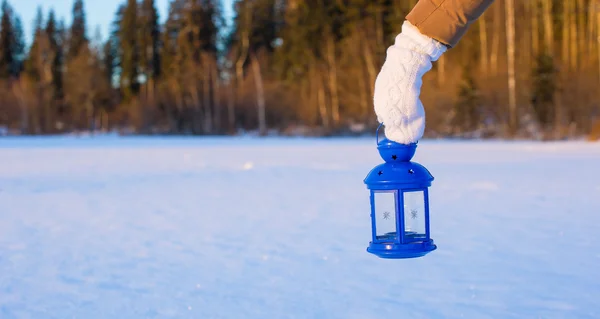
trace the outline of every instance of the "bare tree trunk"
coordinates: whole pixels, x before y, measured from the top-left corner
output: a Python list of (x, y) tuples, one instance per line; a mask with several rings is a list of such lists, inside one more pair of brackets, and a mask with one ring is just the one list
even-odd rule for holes
[(173, 117), (175, 121), (174, 124), (176, 125), (175, 128), (177, 133), (183, 133), (183, 121), (182, 114), (186, 108), (185, 103), (183, 90), (180, 86), (177, 91), (175, 93), (176, 111)]
[[(600, 80), (600, 11), (598, 11), (597, 14), (596, 24), (597, 40), (598, 61), (599, 68), (599, 72), (598, 74)], [(600, 93), (600, 90), (599, 91)]]
[(361, 38), (361, 46), (363, 53), (364, 61), (369, 79), (369, 83), (372, 83), (369, 87), (369, 95), (373, 97), (373, 86), (376, 80), (377, 74), (377, 69), (375, 68), (373, 54), (371, 53), (369, 44), (367, 39), (362, 30), (358, 30)]
[(140, 109), (142, 121), (142, 131), (147, 132), (150, 130), (151, 122), (155, 108), (154, 93), (154, 78), (149, 78), (147, 83), (141, 86), (140, 95), (143, 99), (141, 101), (140, 105)]
[(205, 134), (209, 134), (213, 132), (212, 123), (212, 116), (211, 93), (211, 66), (212, 62), (210, 57), (207, 55), (205, 55), (203, 60), (204, 60), (202, 71), (203, 75), (203, 79), (202, 83), (203, 89), (204, 123), (203, 128)]
[(544, 49), (549, 56), (554, 56), (554, 38), (552, 18), (552, 0), (542, 0), (543, 10), (544, 37), (545, 49)]
[(236, 62), (236, 74), (238, 79), (242, 78), (243, 76), (243, 67), (248, 57), (249, 43), (249, 39), (248, 32), (243, 30), (242, 35), (240, 41), (241, 42), (240, 55)]
[(516, 103), (515, 80), (515, 41), (514, 8), (514, 0), (505, 0), (506, 20), (507, 51), (508, 70), (509, 110), (509, 126), (512, 134), (517, 133), (517, 114)]
[(360, 102), (363, 121), (368, 121), (369, 104), (372, 103), (374, 85), (376, 78), (375, 70), (373, 64), (374, 63), (372, 55), (369, 50), (367, 42), (362, 32), (359, 28), (355, 28), (355, 33), (351, 40), (349, 40), (349, 46), (355, 48), (354, 54), (359, 57), (361, 57), (362, 65), (358, 68), (360, 92), (361, 96), (366, 95), (366, 99), (362, 98)]
[(484, 15), (478, 19), (479, 27), (480, 52), (481, 56), (480, 60), (481, 64), (481, 71), (484, 76), (487, 76), (488, 64), (488, 50), (487, 35), (487, 31), (486, 16)]
[[(553, 21), (553, 14), (552, 16), (553, 8), (553, 0), (541, 0), (542, 2), (543, 27), (544, 31), (544, 50), (545, 54), (549, 56), (553, 59), (553, 63), (555, 63), (555, 55), (556, 51), (554, 38)], [(560, 116), (562, 107), (561, 106), (562, 97), (559, 90), (554, 93), (554, 122), (555, 130), (559, 125), (561, 116)], [(544, 134), (548, 134), (551, 132), (548, 131)]]
[(35, 103), (32, 103), (34, 107), (31, 110), (31, 124), (32, 124), (31, 128), (34, 134), (39, 134), (41, 130), (41, 118), (44, 112), (43, 103), (43, 92), (41, 88), (37, 84), (36, 91), (36, 99)]
[(562, 4), (563, 8), (562, 31), (562, 59), (565, 66), (570, 66), (569, 57), (570, 59), (569, 50), (569, 37), (570, 33), (569, 24), (569, 6), (570, 8), (569, 2), (572, 0), (564, 0)]
[[(139, 120), (138, 130), (143, 133), (146, 133), (147, 126), (148, 120), (147, 116), (148, 114), (147, 110), (148, 106), (148, 82), (144, 83), (140, 83), (139, 90), (138, 95), (139, 93), (139, 100), (138, 107), (134, 110), (137, 112), (137, 116)], [(89, 124), (88, 127), (92, 127)]]
[(313, 92), (316, 92), (317, 98), (317, 103), (322, 125), (325, 129), (329, 129), (329, 120), (325, 98), (325, 93), (323, 87), (323, 82), (319, 73), (318, 70), (314, 70), (318, 67), (314, 66), (311, 69), (311, 80), (312, 84)]
[(570, 5), (569, 25), (570, 35), (570, 45), (569, 43), (570, 52), (571, 70), (578, 70), (578, 46), (577, 22), (576, 5), (575, 0), (569, 0), (564, 4), (569, 3)]
[(266, 135), (267, 131), (265, 103), (265, 99), (263, 85), (263, 81), (259, 61), (256, 55), (252, 54), (252, 61), (251, 61), (253, 72), (255, 85), (256, 89), (257, 109), (258, 113), (259, 133), (262, 136)]
[(149, 109), (151, 110), (150, 115), (150, 121), (149, 125), (152, 126), (152, 123), (154, 120), (155, 115), (157, 111), (156, 94), (156, 81), (154, 77), (149, 78), (149, 92), (148, 96), (149, 102)]
[[(242, 28), (240, 39), (240, 54), (235, 64), (236, 76), (235, 75), (236, 94), (237, 102), (242, 102), (245, 97), (245, 88), (244, 65), (246, 64), (249, 54), (249, 36), (248, 32), (247, 27), (250, 23), (249, 19), (250, 13), (248, 8), (246, 19), (246, 28)], [(234, 111), (235, 104), (230, 104), (230, 111), (229, 116), (230, 128), (235, 128), (235, 115)]]
[(182, 122), (182, 117), (181, 115), (183, 111), (185, 106), (183, 89), (178, 79), (175, 76), (168, 79), (170, 91), (173, 93), (173, 99), (175, 103), (175, 108), (169, 103), (169, 112), (170, 121), (169, 125), (171, 133), (176, 133), (180, 134), (183, 133)]
[(39, 105), (41, 119), (40, 120), (40, 133), (47, 133), (51, 122), (50, 105), (52, 102), (48, 95), (46, 91), (47, 87), (45, 83), (40, 83), (39, 86), (40, 93), (39, 94), (40, 97), (38, 107)]
[(193, 105), (193, 115), (191, 118), (192, 123), (191, 123), (193, 134), (198, 134), (200, 130), (198, 130), (199, 114), (201, 114), (202, 107), (202, 103), (198, 92), (198, 88), (195, 80), (196, 76), (193, 75), (194, 80), (190, 84), (189, 90)]
[(314, 67), (309, 64), (309, 69), (308, 74), (303, 82), (304, 87), (306, 94), (303, 103), (307, 103), (304, 105), (310, 105), (310, 111), (309, 116), (310, 120), (310, 124), (316, 126), (318, 125), (319, 117), (319, 109), (318, 100), (316, 96), (316, 86), (314, 83)]
[(317, 93), (318, 99), (319, 110), (322, 122), (323, 127), (327, 129), (328, 127), (329, 129), (329, 120), (325, 99), (325, 93), (322, 85), (318, 84), (318, 89)]
[(438, 84), (440, 87), (444, 85), (445, 81), (445, 56), (442, 56), (438, 59), (437, 64), (437, 80)]
[[(48, 132), (51, 126), (53, 114), (51, 114), (51, 107), (54, 102), (52, 99), (52, 81), (53, 77), (51, 68), (51, 64), (47, 63), (41, 63), (41, 80), (39, 84), (40, 88), (40, 101), (41, 103), (40, 108), (43, 118), (41, 122), (41, 128), (40, 128), (42, 132)], [(51, 53), (50, 57), (54, 56)]]
[(20, 114), (20, 128), (21, 134), (26, 134), (29, 129), (29, 110), (26, 97), (24, 90), (23, 83), (23, 78), (19, 79), (13, 83), (12, 88), (13, 93), (17, 99), (21, 111)]
[(106, 113), (103, 109), (99, 109), (98, 112), (98, 117), (97, 115), (98, 121), (97, 130), (101, 132), (105, 132), (105, 117)]
[(327, 55), (329, 74), (329, 88), (331, 99), (331, 110), (333, 123), (334, 127), (338, 125), (340, 121), (339, 104), (339, 100), (337, 78), (337, 65), (335, 51), (335, 45), (333, 37), (329, 36), (327, 40)]
[[(523, 16), (526, 19), (515, 19), (515, 29), (524, 30), (518, 34), (515, 34), (515, 38), (520, 39), (520, 43), (519, 47), (524, 49), (521, 49), (518, 56), (520, 59), (521, 63), (516, 65), (531, 65), (531, 59), (533, 51), (532, 47), (531, 34), (529, 34), (533, 32), (531, 25), (531, 0), (526, 1), (516, 1), (515, 16), (519, 10), (519, 5), (523, 4)], [(526, 75), (520, 72), (516, 74), (520, 79)]]
[[(299, 103), (302, 103), (302, 105), (316, 106), (316, 103), (313, 103), (312, 94), (313, 94), (311, 86), (311, 76), (304, 76), (300, 81), (299, 86), (299, 92), (300, 96)], [(313, 107), (308, 107), (307, 109), (308, 111), (305, 120), (307, 124), (312, 126), (316, 125), (318, 120), (318, 116), (317, 112), (315, 112)]]
[[(376, 38), (376, 47), (382, 49), (382, 50), (385, 48), (384, 41), (383, 20), (382, 11), (379, 8), (375, 14), (375, 18)], [(381, 51), (377, 51), (378, 56), (380, 52)]]
[(588, 58), (588, 64), (592, 66), (593, 60), (594, 50), (593, 45), (594, 47), (594, 36), (595, 24), (594, 19), (595, 20), (594, 16), (596, 11), (596, 6), (595, 3), (597, 2), (592, 0), (588, 2), (587, 15), (588, 28), (587, 33), (588, 36), (586, 42), (587, 46), (585, 51)]
[(535, 0), (530, 2), (531, 6), (532, 6), (531, 11), (532, 21), (531, 19), (532, 28), (531, 33), (532, 31), (532, 38), (531, 36), (533, 56), (535, 57), (540, 53), (539, 46), (539, 33), (540, 35), (539, 28), (539, 0)]
[(230, 81), (228, 85), (229, 90), (228, 107), (228, 128), (230, 132), (235, 132), (235, 105), (236, 101), (235, 86), (234, 81)]
[(369, 113), (369, 101), (372, 99), (369, 97), (369, 86), (366, 82), (364, 74), (364, 71), (361, 67), (358, 71), (359, 76), (357, 76), (358, 86), (358, 90), (360, 102), (361, 113), (361, 117), (365, 123), (368, 121)]
[[(91, 97), (87, 99), (86, 104), (86, 110), (88, 122), (88, 128), (91, 135), (94, 135), (96, 129), (95, 108)], [(141, 107), (144, 108), (143, 104)]]
[(578, 42), (577, 46), (578, 50), (578, 54), (577, 59), (582, 66), (583, 62), (580, 58), (585, 51), (585, 45), (586, 47), (585, 38), (586, 40), (585, 33), (585, 13), (586, 9), (584, 0), (577, 0), (577, 24)]
[(502, 28), (501, 23), (501, 17), (502, 11), (500, 6), (495, 6), (494, 11), (494, 27), (493, 25), (494, 35), (492, 41), (490, 61), (490, 71), (492, 75), (496, 76), (498, 73), (498, 57), (500, 42), (500, 33)]
[(219, 72), (218, 67), (216, 61), (213, 65), (212, 71), (213, 85), (214, 109), (214, 120), (213, 120), (215, 132), (220, 132), (221, 128), (221, 117), (222, 115), (220, 89), (221, 91)]
[[(247, 61), (249, 56), (250, 40), (249, 30), (251, 23), (252, 16), (251, 15), (251, 9), (246, 7), (243, 27), (241, 28), (240, 43), (240, 53), (238, 58), (235, 64), (236, 75), (237, 101), (241, 101), (245, 98), (244, 81), (245, 80), (244, 73), (244, 66)], [(253, 2), (246, 2), (247, 5), (251, 6)], [(230, 118), (230, 123), (235, 124), (235, 117), (232, 123)]]

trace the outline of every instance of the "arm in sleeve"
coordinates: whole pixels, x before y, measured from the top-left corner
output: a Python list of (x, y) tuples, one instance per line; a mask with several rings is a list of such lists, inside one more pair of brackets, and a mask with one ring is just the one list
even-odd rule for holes
[(476, 21), (495, 0), (420, 0), (406, 17), (411, 24), (418, 28), (421, 33), (442, 43), (451, 48), (457, 45), (472, 23)]

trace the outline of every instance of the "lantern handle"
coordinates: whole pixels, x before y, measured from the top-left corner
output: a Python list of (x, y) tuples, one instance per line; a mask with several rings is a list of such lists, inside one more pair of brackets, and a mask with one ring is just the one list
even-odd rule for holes
[(383, 123), (380, 123), (376, 131), (376, 142), (378, 146), (379, 143), (379, 131), (380, 129), (383, 125)]

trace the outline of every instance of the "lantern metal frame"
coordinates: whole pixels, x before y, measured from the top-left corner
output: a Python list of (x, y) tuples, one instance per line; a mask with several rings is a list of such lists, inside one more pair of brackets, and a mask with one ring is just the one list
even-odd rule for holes
[[(430, 219), (429, 188), (434, 178), (428, 170), (418, 163), (410, 161), (416, 152), (417, 143), (407, 144), (401, 144), (385, 139), (379, 141), (379, 132), (382, 124), (377, 129), (376, 135), (378, 151), (385, 162), (374, 167), (369, 173), (364, 181), (370, 191), (371, 223), (372, 238), (366, 251), (382, 258), (396, 259), (422, 257), (437, 248), (430, 234)], [(407, 238), (404, 205), (405, 193), (422, 192), (424, 213), (425, 233), (413, 239)], [(395, 234), (393, 238), (379, 239), (377, 233), (376, 208), (375, 193), (394, 193)]]

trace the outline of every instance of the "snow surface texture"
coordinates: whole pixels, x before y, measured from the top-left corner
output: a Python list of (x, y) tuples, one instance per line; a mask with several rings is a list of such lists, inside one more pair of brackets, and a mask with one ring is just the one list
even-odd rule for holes
[(438, 249), (423, 258), (407, 260), (384, 260), (365, 252), (370, 236), (368, 192), (362, 181), (371, 168), (381, 162), (372, 139), (256, 139), (234, 138), (186, 139), (134, 138), (128, 139), (2, 138), (0, 148), (0, 318), (448, 318), (600, 318), (600, 145), (595, 143), (420, 142), (415, 159), (430, 169), (436, 179), (431, 189), (431, 227)]

